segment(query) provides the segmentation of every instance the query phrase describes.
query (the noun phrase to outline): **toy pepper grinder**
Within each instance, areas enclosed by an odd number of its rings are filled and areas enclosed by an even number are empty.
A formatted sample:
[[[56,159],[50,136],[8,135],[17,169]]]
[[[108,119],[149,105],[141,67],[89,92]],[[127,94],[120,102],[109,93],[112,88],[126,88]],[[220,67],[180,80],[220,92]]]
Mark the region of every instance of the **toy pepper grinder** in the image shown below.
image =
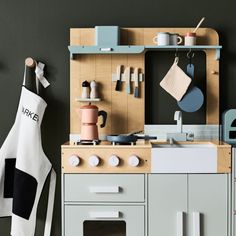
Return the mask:
[[[80,97],[85,98],[89,98],[90,96],[90,92],[89,87],[90,85],[88,81],[86,79],[84,82],[83,80],[82,87],[82,96]]]
[[[98,98],[97,85],[98,85],[94,79],[90,84],[91,92],[90,93],[90,97],[91,99]]]

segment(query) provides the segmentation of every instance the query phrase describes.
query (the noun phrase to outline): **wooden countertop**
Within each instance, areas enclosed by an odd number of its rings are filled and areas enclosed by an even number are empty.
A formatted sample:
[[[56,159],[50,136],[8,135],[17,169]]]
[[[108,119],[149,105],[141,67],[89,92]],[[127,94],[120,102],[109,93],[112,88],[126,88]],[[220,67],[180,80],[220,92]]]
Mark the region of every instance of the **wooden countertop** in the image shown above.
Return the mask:
[[[136,143],[136,145],[112,145],[110,142],[106,141],[102,141],[100,144],[96,145],[77,145],[73,143],[67,142],[65,144],[61,145],[61,148],[81,148],[85,149],[94,148],[98,148],[98,149],[102,148],[106,149],[107,148],[115,148],[113,149],[120,148],[124,149],[129,148],[129,149],[138,148],[151,148],[152,146],[150,141],[140,140],[139,139]]]

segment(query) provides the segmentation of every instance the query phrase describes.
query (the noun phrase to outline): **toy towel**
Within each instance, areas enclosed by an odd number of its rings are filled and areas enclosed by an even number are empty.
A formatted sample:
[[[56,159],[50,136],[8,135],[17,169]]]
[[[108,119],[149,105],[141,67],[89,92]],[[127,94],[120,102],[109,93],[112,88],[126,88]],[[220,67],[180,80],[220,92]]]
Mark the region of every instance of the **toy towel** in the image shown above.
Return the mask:
[[[176,99],[178,101],[180,101],[186,92],[191,82],[191,78],[185,74],[183,70],[178,66],[178,62],[179,58],[177,56],[173,64],[165,76],[160,83],[160,86]]]

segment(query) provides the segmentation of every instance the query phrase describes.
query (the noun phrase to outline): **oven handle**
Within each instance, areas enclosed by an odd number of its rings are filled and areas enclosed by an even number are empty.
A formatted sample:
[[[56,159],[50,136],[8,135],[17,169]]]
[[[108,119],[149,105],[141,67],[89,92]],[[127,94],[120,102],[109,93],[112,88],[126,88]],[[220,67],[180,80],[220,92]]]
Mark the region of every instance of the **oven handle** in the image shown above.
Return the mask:
[[[115,218],[119,218],[120,214],[120,212],[118,211],[110,211],[108,212],[89,212],[90,218],[97,218],[95,219],[102,218],[110,218],[114,219]]]
[[[89,189],[90,193],[119,193],[120,191],[120,187],[118,186],[93,186],[89,187]]]

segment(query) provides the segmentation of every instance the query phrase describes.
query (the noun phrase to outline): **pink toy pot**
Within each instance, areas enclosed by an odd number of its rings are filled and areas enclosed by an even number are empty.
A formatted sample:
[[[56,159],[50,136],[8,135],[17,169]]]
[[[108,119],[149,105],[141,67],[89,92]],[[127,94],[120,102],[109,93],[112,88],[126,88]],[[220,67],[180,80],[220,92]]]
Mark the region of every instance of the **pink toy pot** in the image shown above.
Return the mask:
[[[79,111],[79,112],[81,116],[81,120],[82,124],[81,129],[81,135],[80,139],[83,140],[90,141],[97,140],[99,139],[98,134],[98,129],[97,124],[98,120],[98,116],[102,116],[103,117],[103,121],[101,125],[100,126],[101,128],[105,127],[107,117],[107,113],[104,111],[98,111],[98,107],[94,105],[89,104],[89,105],[82,106]]]

